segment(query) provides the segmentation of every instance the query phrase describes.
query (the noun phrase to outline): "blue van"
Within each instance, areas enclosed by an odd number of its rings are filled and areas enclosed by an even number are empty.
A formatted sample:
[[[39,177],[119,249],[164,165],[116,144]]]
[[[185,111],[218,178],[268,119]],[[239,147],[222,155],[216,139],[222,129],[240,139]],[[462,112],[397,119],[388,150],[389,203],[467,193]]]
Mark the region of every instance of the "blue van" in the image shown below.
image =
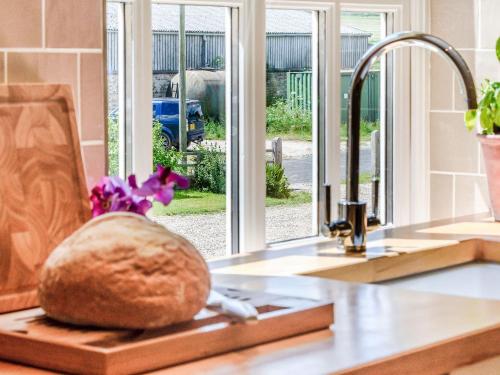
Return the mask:
[[[161,123],[164,136],[166,140],[165,145],[168,148],[172,147],[179,148],[179,98],[155,98],[153,101],[153,118]],[[187,103],[186,117],[187,115],[187,143],[203,141],[204,137],[204,125],[203,114],[200,102],[197,100],[189,100],[188,98]]]

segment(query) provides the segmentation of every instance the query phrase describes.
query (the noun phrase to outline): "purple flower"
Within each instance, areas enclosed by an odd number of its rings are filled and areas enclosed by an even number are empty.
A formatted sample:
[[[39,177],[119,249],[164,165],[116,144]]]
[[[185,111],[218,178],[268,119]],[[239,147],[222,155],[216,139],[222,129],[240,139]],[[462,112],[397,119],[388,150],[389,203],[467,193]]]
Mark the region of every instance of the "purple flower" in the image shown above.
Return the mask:
[[[92,205],[92,213],[94,217],[110,212],[124,211],[136,213],[140,215],[145,215],[146,213],[152,206],[151,202],[145,198],[133,194],[131,189],[121,178],[105,176],[101,179],[100,183],[93,188],[91,194],[90,198]]]
[[[174,187],[177,187],[181,189],[187,189],[189,186],[189,180],[185,177],[171,171],[171,169],[158,165],[157,167],[157,171],[153,174],[144,182],[140,188],[137,185],[135,176],[131,175],[129,178],[129,184],[132,189],[133,193],[143,197],[152,196],[158,201],[166,205],[170,203],[174,195]]]
[[[158,165],[156,172],[150,176],[148,180],[144,182],[139,189],[135,175],[128,176],[128,184],[120,178],[107,176],[103,177],[100,182],[92,190],[90,198],[92,205],[92,213],[94,217],[110,212],[115,212],[119,211],[132,212],[141,215],[146,215],[146,212],[152,207],[152,203],[147,198],[151,195],[158,201],[167,206],[173,198],[174,192],[174,187],[185,189],[189,187],[189,180],[183,176],[173,172],[169,169]]]

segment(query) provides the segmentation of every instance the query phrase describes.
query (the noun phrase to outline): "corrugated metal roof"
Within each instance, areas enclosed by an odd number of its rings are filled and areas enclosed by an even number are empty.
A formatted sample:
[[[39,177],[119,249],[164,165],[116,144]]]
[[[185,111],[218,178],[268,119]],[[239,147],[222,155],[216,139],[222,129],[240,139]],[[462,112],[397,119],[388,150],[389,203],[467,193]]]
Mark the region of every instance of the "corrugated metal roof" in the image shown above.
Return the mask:
[[[381,13],[367,12],[341,12],[341,24],[346,25],[354,25],[358,28],[362,29],[371,34],[369,41],[371,43],[375,43],[379,41],[382,37],[382,24]]]
[[[304,33],[308,34],[312,32],[312,15],[310,11],[300,10],[287,10],[269,9],[267,13],[266,22],[266,29],[268,33],[284,33],[299,34]],[[225,19],[226,9],[222,7],[198,6],[186,6],[186,31],[191,32],[225,32]],[[154,31],[176,31],[179,27],[179,5],[152,4],[152,25]],[[117,30],[117,14],[116,9],[112,5],[107,7],[107,28],[113,30]],[[341,33],[345,35],[371,35],[371,33],[344,24],[341,28]]]

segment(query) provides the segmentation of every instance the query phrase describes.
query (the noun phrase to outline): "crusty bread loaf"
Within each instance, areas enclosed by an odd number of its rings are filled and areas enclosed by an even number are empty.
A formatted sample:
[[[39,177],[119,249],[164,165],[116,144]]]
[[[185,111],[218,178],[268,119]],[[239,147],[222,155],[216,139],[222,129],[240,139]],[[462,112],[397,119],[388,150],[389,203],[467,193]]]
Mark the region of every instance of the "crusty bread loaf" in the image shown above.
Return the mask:
[[[182,237],[170,232],[165,228],[139,215],[128,213],[113,213],[100,216],[90,221],[65,240],[51,253],[42,269],[38,293],[41,306],[49,317],[66,323],[114,328],[146,329],[160,327],[189,320],[204,307],[210,290],[210,275],[205,261],[191,243]]]

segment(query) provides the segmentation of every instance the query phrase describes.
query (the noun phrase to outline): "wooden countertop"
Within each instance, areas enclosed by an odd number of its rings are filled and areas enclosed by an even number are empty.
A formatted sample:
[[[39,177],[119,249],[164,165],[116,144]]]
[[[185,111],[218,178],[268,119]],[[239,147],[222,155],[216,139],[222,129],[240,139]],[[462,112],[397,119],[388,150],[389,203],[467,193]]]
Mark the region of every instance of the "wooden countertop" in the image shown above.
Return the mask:
[[[444,247],[473,240],[482,240],[500,242],[500,223],[496,223],[487,214],[480,214],[460,218],[436,221],[423,224],[387,229],[374,232],[368,235],[368,257],[346,257],[341,250],[337,249],[335,240],[326,240],[284,249],[258,251],[242,255],[223,258],[209,262],[212,272],[219,274],[239,274],[265,276],[280,276],[297,275],[316,276],[320,271],[337,266],[343,266],[365,262],[370,259],[395,256],[399,253],[419,252],[425,250]]]
[[[438,374],[447,373],[458,367],[500,354],[500,301],[484,300],[410,291],[385,286],[338,281],[312,277],[290,276],[283,277],[230,274],[230,268],[250,263],[274,260],[274,266],[267,267],[269,272],[281,269],[278,259],[293,256],[311,256],[328,259],[322,252],[332,250],[331,242],[282,250],[270,250],[212,262],[211,267],[215,272],[213,278],[216,285],[335,301],[335,323],[331,329],[234,352],[154,372],[153,374],[182,374],[186,373],[223,374],[247,373],[278,374],[298,373],[385,374]],[[492,223],[483,215],[463,219],[444,221],[374,233],[370,237],[370,241],[393,240],[405,240],[407,250],[411,251],[426,244],[432,247],[466,242],[477,238],[500,242],[500,224]],[[0,374],[49,374],[49,372],[0,361]],[[392,246],[386,243],[381,250],[375,245],[375,256]],[[307,267],[324,267],[319,263],[310,262]],[[393,243],[395,249],[405,241]],[[335,255],[335,259],[343,257]]]

